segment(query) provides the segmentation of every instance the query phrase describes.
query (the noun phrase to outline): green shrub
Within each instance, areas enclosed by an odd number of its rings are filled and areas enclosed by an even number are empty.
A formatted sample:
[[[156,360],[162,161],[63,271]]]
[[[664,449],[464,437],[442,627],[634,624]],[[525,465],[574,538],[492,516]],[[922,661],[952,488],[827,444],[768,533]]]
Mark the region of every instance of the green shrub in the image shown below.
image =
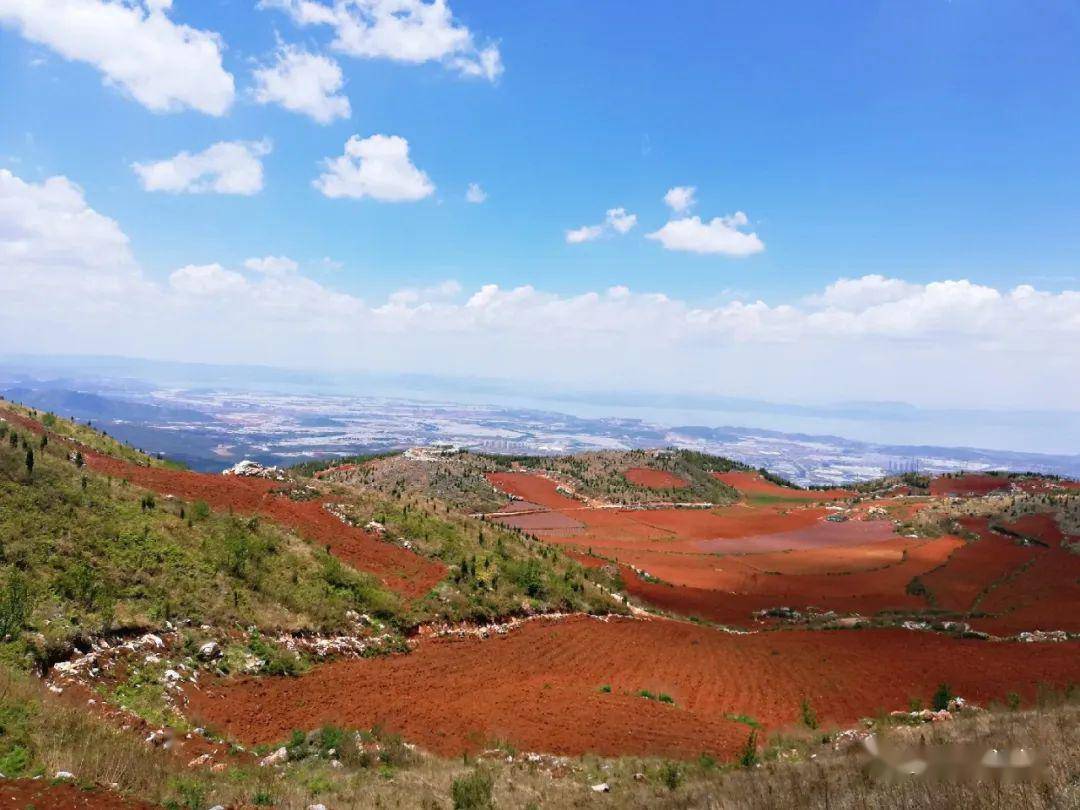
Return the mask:
[[[678,763],[672,762],[664,762],[660,769],[660,777],[661,781],[669,790],[673,791],[677,789],[683,780],[683,772],[682,768]]]
[[[752,730],[743,747],[738,758],[738,764],[744,768],[751,768],[758,764],[759,758],[757,747],[757,730]]]
[[[472,774],[455,779],[452,784],[451,794],[454,810],[487,810],[493,807],[492,797],[494,782],[491,773],[484,769],[477,767]]]
[[[939,685],[932,698],[932,708],[936,711],[946,710],[954,696],[949,685],[943,682]]]
[[[801,718],[802,724],[809,729],[813,730],[817,729],[819,724],[816,713],[810,703],[808,698],[803,698],[800,708]]]

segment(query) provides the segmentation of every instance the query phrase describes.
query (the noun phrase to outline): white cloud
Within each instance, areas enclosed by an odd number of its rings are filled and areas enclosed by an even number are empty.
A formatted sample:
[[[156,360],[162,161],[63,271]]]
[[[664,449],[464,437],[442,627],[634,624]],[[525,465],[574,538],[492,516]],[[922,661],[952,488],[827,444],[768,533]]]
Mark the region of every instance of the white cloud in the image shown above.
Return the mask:
[[[606,224],[619,234],[626,234],[636,225],[637,219],[636,215],[628,213],[625,209],[620,207],[620,208],[609,209],[606,213]]]
[[[565,235],[566,242],[570,244],[577,244],[595,240],[601,237],[605,231],[602,225],[594,225],[592,226],[583,226],[579,228],[566,230]]]
[[[63,176],[52,177],[40,183],[25,182],[7,170],[0,169],[0,297],[11,306],[36,308],[54,296],[72,296],[82,311],[104,305],[125,293],[141,289],[141,279],[130,250],[128,238],[113,219],[99,213],[88,206],[81,188]]]
[[[14,25],[29,40],[47,46],[65,58],[91,64],[103,73],[106,83],[120,88],[146,107],[159,113],[189,108],[216,116],[226,113],[234,99],[234,80],[222,65],[223,44],[218,34],[175,23],[168,18],[171,0],[133,0],[124,3],[101,0],[3,0],[0,4],[0,21]]]
[[[275,64],[256,69],[252,75],[255,81],[254,98],[260,104],[276,103],[291,111],[306,115],[321,124],[327,124],[339,118],[348,118],[352,112],[348,98],[339,93],[344,83],[341,69],[336,61],[325,56],[310,53],[291,45],[283,45],[277,51]]]
[[[199,153],[192,154],[184,151],[171,158],[154,162],[136,163],[132,166],[145,190],[175,193],[210,193],[248,195],[257,194],[263,188],[263,170],[261,158],[271,152],[271,143],[267,138],[259,141],[218,142]]]
[[[764,251],[764,244],[755,233],[745,233],[739,229],[748,224],[747,216],[741,211],[730,216],[714,218],[706,223],[696,216],[670,221],[658,230],[645,236],[650,239],[658,241],[668,250],[693,252],[703,254],[720,254],[735,257],[743,257]]]
[[[493,81],[504,71],[498,44],[490,43],[478,48],[469,29],[456,22],[446,0],[337,0],[331,6],[314,0],[262,0],[260,6],[284,9],[298,25],[329,25],[336,33],[331,47],[340,52],[360,58],[382,58],[414,64],[438,60],[465,77],[478,77]]]
[[[416,201],[431,195],[435,189],[427,174],[417,168],[409,159],[409,146],[406,138],[377,134],[364,139],[354,135],[346,142],[343,156],[324,161],[325,171],[312,184],[327,197],[370,198],[386,202]]]
[[[470,203],[477,204],[485,202],[487,198],[487,194],[477,182],[469,183],[465,196],[466,201]]]
[[[623,207],[607,209],[604,222],[597,225],[588,225],[565,231],[565,241],[570,244],[576,244],[596,240],[613,232],[625,236],[636,224],[638,216],[627,212]]]
[[[831,284],[819,295],[811,296],[808,300],[808,304],[845,310],[860,310],[868,307],[902,300],[917,291],[917,286],[898,279],[885,278],[877,273],[854,279],[841,278]]]
[[[307,367],[315,360],[325,369],[366,369],[513,377],[556,384],[611,385],[680,392],[692,388],[790,401],[795,390],[800,400],[898,399],[956,406],[1037,408],[1080,401],[1080,291],[1048,292],[1026,285],[1000,289],[961,278],[918,283],[875,275],[840,279],[797,301],[747,299],[707,303],[619,286],[574,294],[551,293],[531,286],[505,288],[493,283],[465,290],[456,282],[401,289],[370,302],[304,276],[288,256],[256,256],[237,268],[199,261],[159,279],[138,267],[121,226],[89,205],[81,189],[63,176],[33,183],[0,169],[0,345],[8,352],[122,353],[194,361],[274,363]],[[965,385],[955,385],[959,368]]]
[[[696,202],[695,195],[696,191],[696,187],[690,186],[678,186],[669,189],[664,196],[664,203],[676,214],[682,214],[688,211]]]
[[[299,265],[296,261],[286,256],[249,257],[244,263],[245,268],[254,272],[275,276],[282,276],[297,272]]]
[[[220,264],[214,263],[207,265],[188,265],[173,272],[169,278],[169,284],[175,290],[181,293],[197,296],[212,296],[233,293],[243,290],[248,284],[241,274],[223,268]]]

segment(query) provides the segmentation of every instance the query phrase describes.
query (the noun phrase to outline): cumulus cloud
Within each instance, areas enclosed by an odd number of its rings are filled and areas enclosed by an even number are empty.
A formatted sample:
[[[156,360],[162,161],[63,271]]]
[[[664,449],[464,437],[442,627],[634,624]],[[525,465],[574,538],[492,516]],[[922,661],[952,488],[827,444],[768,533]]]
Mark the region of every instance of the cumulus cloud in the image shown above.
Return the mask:
[[[411,163],[409,156],[409,146],[406,138],[377,134],[364,139],[354,135],[346,142],[343,156],[324,161],[325,170],[312,184],[326,196],[332,198],[348,197],[357,199],[366,197],[385,202],[401,202],[416,201],[431,195],[436,189],[427,174]]]
[[[246,269],[256,272],[274,276],[282,276],[297,272],[299,265],[296,261],[286,256],[274,256],[248,258],[244,263]]]
[[[307,278],[288,256],[254,256],[238,267],[203,262],[186,265],[159,279],[141,269],[118,222],[90,206],[81,189],[64,176],[31,183],[0,169],[0,343],[7,351],[129,353],[133,345],[148,356],[198,361],[275,363],[308,367],[314,357],[326,369],[367,369],[521,377],[537,382],[619,385],[670,391],[695,389],[782,399],[871,398],[983,407],[1045,407],[1047,403],[1080,401],[1080,291],[1047,292],[1024,284],[1006,290],[960,278],[917,283],[876,275],[839,279],[800,301],[739,299],[708,303],[619,286],[573,294],[491,284],[465,289],[455,281],[401,289],[369,301]],[[966,385],[954,385],[960,368]]]
[[[665,204],[676,214],[683,214],[692,208],[696,201],[695,199],[696,187],[690,186],[678,186],[672,188],[667,191],[664,197]]]
[[[117,87],[151,110],[163,113],[188,108],[217,116],[226,113],[234,99],[234,79],[222,66],[223,43],[217,34],[173,22],[168,15],[172,0],[134,0],[122,3],[99,0],[5,0],[0,3],[0,22],[14,25],[25,38],[48,47],[65,58],[90,64],[102,72],[107,84]]]
[[[242,290],[248,284],[241,274],[225,269],[218,263],[204,265],[188,265],[173,272],[169,278],[169,283],[173,290],[183,293],[198,296],[208,296],[228,294]]]
[[[485,202],[487,198],[487,194],[477,182],[469,183],[465,196],[466,201],[470,203],[477,204]]]
[[[612,233],[623,235],[627,233],[636,225],[637,215],[627,212],[623,207],[607,209],[604,222],[596,225],[588,225],[565,231],[565,241],[570,244],[577,244],[595,240]]]
[[[437,61],[462,75],[494,81],[504,71],[498,45],[490,42],[478,48],[470,29],[455,20],[446,0],[337,0],[332,5],[312,0],[262,0],[260,5],[265,8],[278,8],[287,12],[297,24],[304,26],[315,25],[332,27],[336,36],[330,46],[340,52],[359,58],[380,58],[414,64]]]
[[[584,226],[574,229],[568,229],[565,233],[565,239],[568,244],[577,244],[595,240],[601,237],[605,231],[602,225],[594,225],[592,226]]]
[[[9,171],[0,169],[0,297],[14,306],[38,305],[54,294],[74,295],[82,308],[99,306],[130,292],[139,292],[142,283],[126,236],[116,221],[90,208],[81,188],[65,177],[56,176],[39,183],[26,182]]]
[[[253,92],[255,100],[261,104],[275,103],[291,111],[306,115],[321,124],[327,124],[339,118],[347,118],[352,114],[349,99],[340,93],[344,82],[341,68],[336,61],[323,55],[313,54],[291,45],[283,45],[277,50],[275,64],[256,69],[253,74],[255,85]]]
[[[261,158],[270,153],[272,146],[268,138],[258,141],[219,142],[196,154],[184,151],[168,159],[152,162],[132,164],[144,190],[176,193],[206,193],[254,195],[263,189],[263,170]]]
[[[647,238],[660,242],[666,250],[693,252],[701,254],[718,254],[736,257],[744,257],[763,251],[765,246],[756,233],[739,230],[749,223],[745,213],[740,211],[730,216],[716,217],[705,223],[697,216],[669,221],[657,231],[647,234]]]
[[[619,208],[609,209],[606,213],[606,224],[618,234],[626,234],[636,225],[637,219],[636,215],[629,213],[623,208]]]

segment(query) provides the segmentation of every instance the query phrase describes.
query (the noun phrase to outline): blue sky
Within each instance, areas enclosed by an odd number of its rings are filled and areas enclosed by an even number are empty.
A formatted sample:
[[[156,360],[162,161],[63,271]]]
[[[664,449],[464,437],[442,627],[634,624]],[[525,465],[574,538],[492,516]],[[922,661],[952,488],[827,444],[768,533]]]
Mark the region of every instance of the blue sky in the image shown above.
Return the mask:
[[[388,352],[406,341],[348,333],[336,353],[325,352],[326,336],[311,339],[326,366],[395,364],[420,371],[442,368],[445,336],[472,330],[475,343],[455,343],[454,364],[520,324],[536,324],[530,345],[545,338],[544,312],[557,333],[585,319],[617,318],[617,304],[596,313],[577,297],[625,285],[635,294],[661,293],[682,308],[667,317],[645,297],[625,312],[670,338],[663,353],[684,357],[670,380],[714,369],[721,355],[733,379],[711,385],[717,392],[778,397],[781,387],[755,384],[754,368],[789,371],[794,347],[810,342],[816,367],[804,379],[821,379],[853,341],[869,346],[855,366],[865,372],[895,353],[909,358],[864,388],[808,385],[808,398],[920,399],[909,384],[890,391],[890,383],[930,363],[933,386],[951,380],[950,359],[939,353],[952,321],[982,375],[1080,335],[1080,106],[1080,7],[1070,2],[993,2],[705,3],[449,2],[449,25],[469,35],[469,46],[417,64],[402,61],[408,42],[391,42],[381,57],[357,56],[335,44],[335,25],[299,23],[302,0],[278,0],[263,8],[248,0],[132,4],[140,19],[159,18],[218,36],[221,69],[234,80],[235,95],[221,115],[198,110],[198,87],[170,112],[155,111],[61,31],[73,17],[41,21],[27,0],[0,0],[0,165],[20,181],[13,205],[51,176],[78,186],[87,209],[112,222],[128,238],[132,270],[151,295],[164,296],[178,267],[212,267],[250,279],[215,282],[213,301],[161,299],[177,329],[202,329],[228,312],[256,319],[254,282],[242,264],[253,256],[292,257],[298,273],[321,289],[377,308],[395,291],[456,283],[427,310],[405,313],[411,323],[438,323],[427,343]],[[411,203],[324,196],[312,183],[351,137],[398,136],[408,143],[408,158],[435,190]],[[247,195],[146,190],[133,166],[229,142],[269,141],[260,189]],[[253,98],[256,68],[271,66],[283,46],[337,63],[352,113],[327,123]],[[756,234],[762,248],[748,255],[668,249],[654,234],[672,219],[733,217],[746,213],[735,231]],[[1076,405],[1077,385],[1060,382],[1080,366],[1069,353],[1031,368],[1022,382],[1045,393],[988,395],[993,407]],[[526,284],[547,296],[506,319],[455,320],[483,284],[505,292]],[[604,384],[609,352],[632,349],[608,324],[573,337],[578,348],[596,342],[597,363],[580,363],[564,381]],[[320,303],[317,292],[310,311],[287,318],[299,342],[312,332],[298,322],[367,317],[357,302]],[[487,78],[462,76],[451,60],[497,47],[503,70]],[[637,217],[627,234],[603,227],[597,239],[570,244],[566,231],[601,224],[613,207]],[[267,345],[265,352],[221,332],[237,359],[287,363],[305,355]],[[145,352],[180,359],[204,359],[214,351],[152,339]],[[840,279],[866,279],[855,304],[834,302],[827,291]],[[760,300],[770,308],[768,327],[721,308]],[[665,205],[664,194],[676,185],[696,188],[693,207],[680,213]],[[98,351],[117,348],[89,327],[60,336]],[[997,335],[989,321],[1023,311],[1016,341]],[[515,362],[510,350],[476,362],[477,372],[492,373]],[[62,0],[81,13],[98,14],[109,0]],[[359,19],[386,0],[359,0],[341,7]],[[1042,295],[1036,306],[1008,297],[1021,284]],[[475,181],[488,196],[480,205],[465,202],[466,187]],[[611,386],[640,369],[621,356]],[[423,11],[423,0],[392,0],[402,14]],[[220,298],[226,288],[247,298],[227,308]],[[795,306],[806,324],[790,327],[785,305]],[[116,306],[146,307],[135,291]],[[924,395],[928,404],[955,404],[939,393]],[[941,281],[968,284],[961,290],[928,287]],[[699,321],[721,324],[702,333]]]

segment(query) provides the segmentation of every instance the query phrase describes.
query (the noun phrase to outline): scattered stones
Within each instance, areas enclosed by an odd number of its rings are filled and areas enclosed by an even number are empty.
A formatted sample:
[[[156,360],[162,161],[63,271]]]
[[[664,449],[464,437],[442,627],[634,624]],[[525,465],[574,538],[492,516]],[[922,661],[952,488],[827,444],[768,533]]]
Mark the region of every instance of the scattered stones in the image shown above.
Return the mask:
[[[209,753],[205,753],[188,762],[187,768],[194,768],[203,767],[212,764],[212,755]]]
[[[260,767],[269,767],[284,764],[288,759],[288,750],[284,747],[279,748],[259,761]]]
[[[1035,630],[1037,631],[1023,632],[1019,633],[1016,637],[1017,641],[1028,643],[1049,642],[1063,642],[1069,640],[1069,634],[1065,631],[1060,630],[1054,631],[1047,631]]]
[[[265,466],[257,462],[250,460],[243,460],[222,472],[222,475],[231,475],[245,477],[258,477],[281,481],[286,479],[284,471],[280,468],[275,466]]]

